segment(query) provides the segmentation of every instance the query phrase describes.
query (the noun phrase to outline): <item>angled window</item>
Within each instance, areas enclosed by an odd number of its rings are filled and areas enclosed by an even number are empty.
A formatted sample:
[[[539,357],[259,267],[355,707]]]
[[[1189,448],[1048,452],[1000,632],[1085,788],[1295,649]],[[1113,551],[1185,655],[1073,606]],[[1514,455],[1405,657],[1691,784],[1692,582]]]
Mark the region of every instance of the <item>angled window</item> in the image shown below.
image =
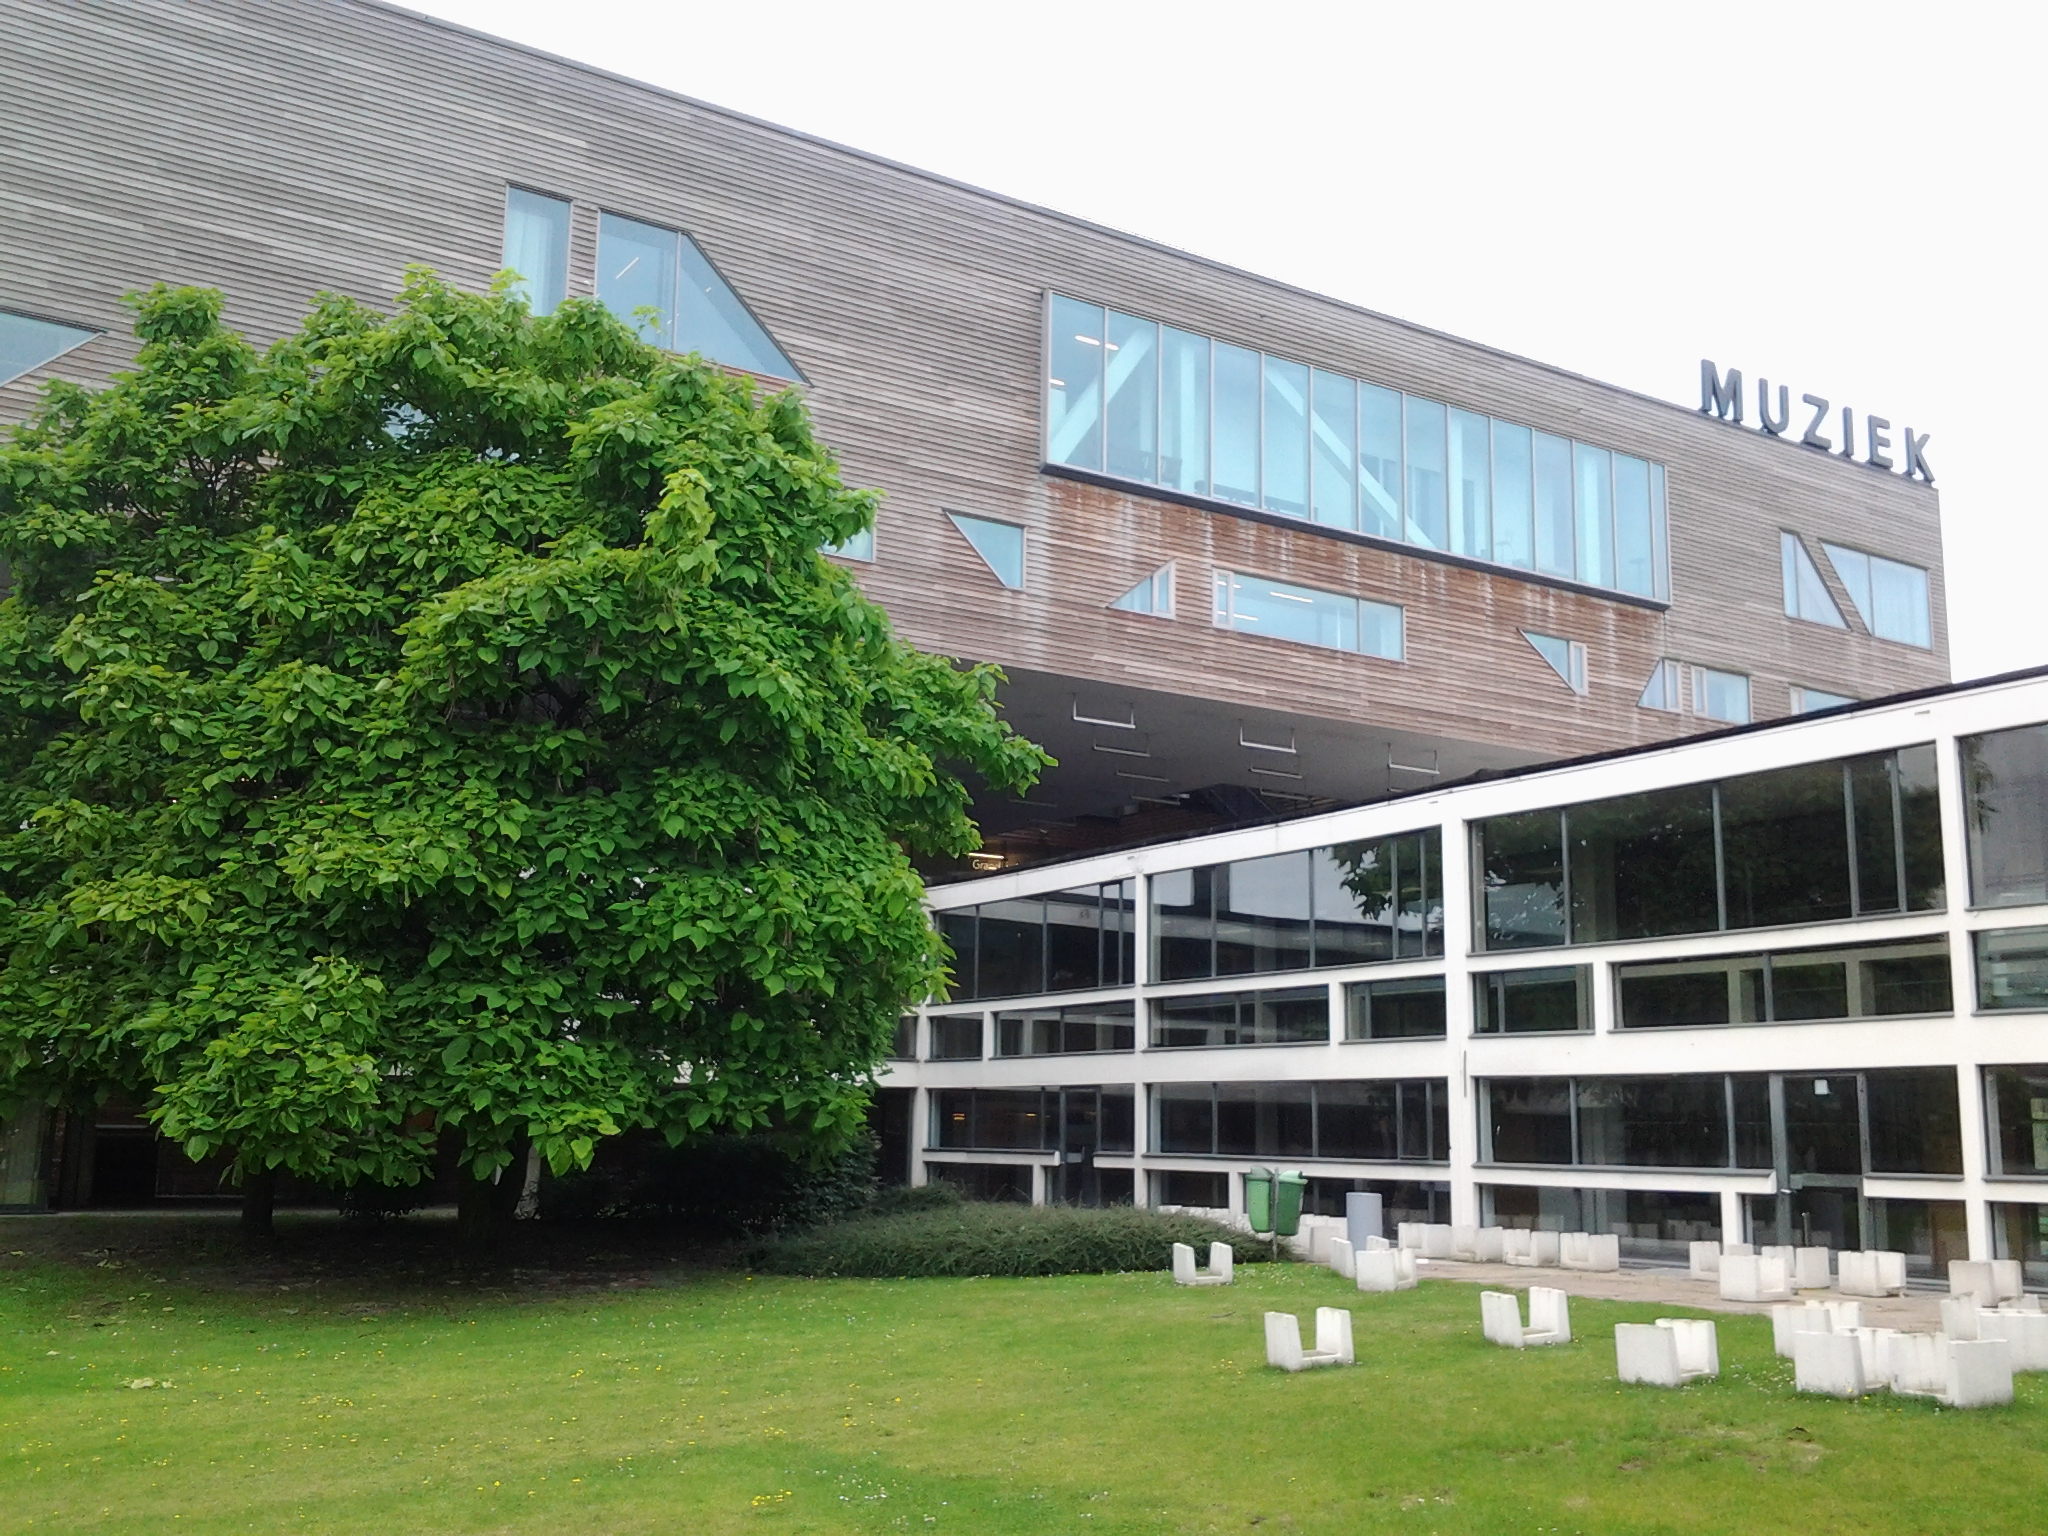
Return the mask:
[[[1174,565],[1169,562],[1138,583],[1109,605],[1114,610],[1147,614],[1169,618],[1173,617]]]
[[[1013,589],[1022,589],[1024,585],[1024,531],[1021,526],[949,511],[947,515],[1003,585]]]
[[[1733,724],[1747,724],[1750,720],[1750,684],[1747,676],[1696,666],[1693,670],[1693,712],[1702,718]]]
[[[1554,636],[1522,631],[1523,637],[1575,693],[1584,694],[1588,691],[1585,647],[1582,643]]]
[[[510,186],[507,190],[501,267],[519,275],[513,291],[525,300],[534,315],[550,315],[566,297],[571,213],[570,201]]]
[[[1781,532],[1781,558],[1784,606],[1786,615],[1837,628],[1847,627],[1817,568],[1799,536],[1789,532]]]
[[[841,543],[823,545],[820,552],[829,556],[864,562],[872,562],[875,558],[875,542],[874,531],[871,525],[854,533]]]
[[[1823,543],[1823,548],[1869,630],[1874,636],[1930,649],[1931,628],[1926,570],[1849,548]]]
[[[687,233],[605,212],[600,219],[597,298],[652,344],[676,351],[697,353],[710,362],[782,378],[798,379],[802,376]]]
[[[1639,697],[1639,707],[1677,713],[1682,711],[1682,697],[1678,662],[1666,659],[1658,662],[1649,677]]]
[[[1792,714],[1807,714],[1849,705],[1856,701],[1851,697],[1804,686],[1794,685],[1790,688]]]
[[[1401,607],[1218,569],[1215,575],[1213,623],[1218,626],[1300,643],[1358,652],[1395,661],[1404,657],[1404,611]]]
[[[97,331],[0,310],[0,384],[6,384],[80,346],[97,335]]]

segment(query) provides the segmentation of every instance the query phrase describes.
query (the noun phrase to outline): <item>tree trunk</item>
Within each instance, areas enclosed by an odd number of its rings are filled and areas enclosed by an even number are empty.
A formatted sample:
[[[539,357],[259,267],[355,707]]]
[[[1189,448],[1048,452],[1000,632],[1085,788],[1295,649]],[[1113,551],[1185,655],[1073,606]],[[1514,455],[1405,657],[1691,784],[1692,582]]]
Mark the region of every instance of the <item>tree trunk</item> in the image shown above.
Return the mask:
[[[523,1184],[513,1215],[515,1220],[533,1220],[539,1216],[539,1193],[542,1174],[542,1159],[538,1145],[530,1144],[527,1151]]]
[[[458,1176],[457,1222],[460,1245],[466,1256],[486,1255],[495,1247],[498,1235],[496,1191],[490,1179],[477,1179],[465,1165]]]
[[[276,1173],[273,1168],[245,1171],[242,1177],[242,1201],[240,1224],[243,1236],[253,1238],[270,1238],[274,1232],[273,1220],[275,1199]]]

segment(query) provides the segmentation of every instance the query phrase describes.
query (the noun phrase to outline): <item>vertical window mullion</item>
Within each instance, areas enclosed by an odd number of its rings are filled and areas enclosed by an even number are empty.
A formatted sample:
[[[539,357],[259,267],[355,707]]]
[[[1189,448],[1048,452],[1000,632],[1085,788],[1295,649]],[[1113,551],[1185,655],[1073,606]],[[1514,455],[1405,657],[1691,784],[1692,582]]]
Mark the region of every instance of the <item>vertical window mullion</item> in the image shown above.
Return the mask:
[[[1717,782],[1713,787],[1714,852],[1715,864],[1717,912],[1717,931],[1726,931],[1728,926],[1727,917],[1726,869],[1724,846],[1720,787]]]
[[[1911,909],[1906,874],[1906,840],[1903,823],[1903,807],[1897,749],[1886,753],[1886,776],[1890,790],[1894,838],[1893,839],[1896,870],[1897,912],[1904,913]]]
[[[1844,813],[1844,827],[1847,846],[1851,910],[1853,916],[1863,915],[1860,887],[1860,874],[1856,834],[1856,812],[1855,793],[1849,762],[1845,759],[1841,765]],[[1895,803],[1897,798],[1895,794],[1891,797]]]
[[[1735,1095],[1732,1075],[1723,1074],[1726,1138],[1725,1167],[1732,1170],[1738,1167]]]
[[[1569,1126],[1571,1145],[1571,1167],[1582,1166],[1579,1133],[1579,1110],[1577,1099],[1576,1078],[1567,1078]]]
[[[1561,916],[1566,946],[1573,944],[1575,937],[1573,930],[1572,911],[1571,851],[1568,810],[1560,810],[1558,814],[1560,833],[1560,883],[1563,908]]]
[[[1311,1130],[1311,1156],[1320,1156],[1320,1130],[1318,1085],[1311,1081],[1310,1086]]]

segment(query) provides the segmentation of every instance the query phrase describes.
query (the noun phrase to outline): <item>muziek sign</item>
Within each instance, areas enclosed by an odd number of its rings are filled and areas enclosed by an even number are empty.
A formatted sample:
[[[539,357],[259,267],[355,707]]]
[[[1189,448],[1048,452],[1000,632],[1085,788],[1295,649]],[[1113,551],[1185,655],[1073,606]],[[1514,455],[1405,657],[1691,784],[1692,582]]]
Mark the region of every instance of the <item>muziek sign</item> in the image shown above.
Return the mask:
[[[1864,463],[1882,470],[1895,470],[1909,478],[1918,477],[1930,485],[1935,481],[1924,452],[1932,433],[1915,434],[1910,427],[1902,428],[1901,463],[1892,457],[1891,423],[1883,417],[1864,416]],[[1848,406],[1840,407],[1840,445],[1826,435],[1832,405],[1827,398],[1803,393],[1800,401],[1812,412],[1803,432],[1795,439],[1802,445],[1853,460],[1857,457],[1855,412]],[[1724,376],[1711,359],[1701,359],[1701,413],[1740,424],[1746,419],[1742,371],[1730,368]],[[1757,379],[1756,401],[1759,429],[1775,437],[1785,437],[1793,422],[1788,386],[1777,385],[1775,402],[1768,379]]]

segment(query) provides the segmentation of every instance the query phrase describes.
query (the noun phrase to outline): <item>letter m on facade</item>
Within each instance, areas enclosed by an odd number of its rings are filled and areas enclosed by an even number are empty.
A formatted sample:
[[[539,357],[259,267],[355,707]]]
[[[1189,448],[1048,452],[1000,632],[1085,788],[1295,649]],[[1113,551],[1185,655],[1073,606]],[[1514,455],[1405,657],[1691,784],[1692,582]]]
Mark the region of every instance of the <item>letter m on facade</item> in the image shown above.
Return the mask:
[[[1740,369],[1730,369],[1724,379],[1712,360],[1702,358],[1701,363],[1701,398],[1700,411],[1727,420],[1731,418],[1738,424],[1744,421],[1743,378]]]
[[[1731,419],[1739,424],[1744,421],[1743,377],[1740,369],[1729,369],[1724,379],[1713,360],[1702,358],[1701,363],[1701,412],[1726,420]]]

